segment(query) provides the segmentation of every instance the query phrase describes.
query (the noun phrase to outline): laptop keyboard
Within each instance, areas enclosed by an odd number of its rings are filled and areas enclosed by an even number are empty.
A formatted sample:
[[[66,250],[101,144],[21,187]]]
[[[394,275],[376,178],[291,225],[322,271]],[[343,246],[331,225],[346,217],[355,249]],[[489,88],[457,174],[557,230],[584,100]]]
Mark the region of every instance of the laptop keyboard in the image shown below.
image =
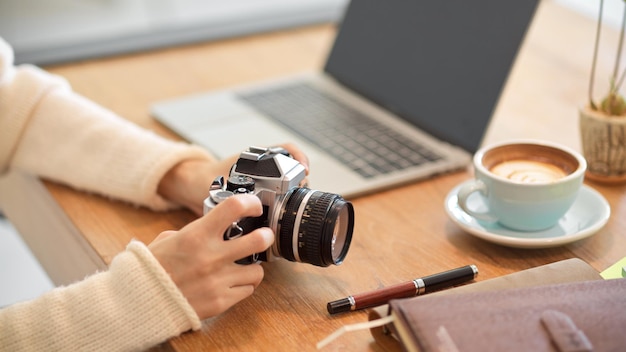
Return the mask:
[[[323,149],[342,163],[366,178],[370,178],[378,175],[391,173],[441,158],[438,154],[401,134],[396,132],[311,85],[304,83],[296,84],[253,93],[239,94],[239,98],[298,135]]]

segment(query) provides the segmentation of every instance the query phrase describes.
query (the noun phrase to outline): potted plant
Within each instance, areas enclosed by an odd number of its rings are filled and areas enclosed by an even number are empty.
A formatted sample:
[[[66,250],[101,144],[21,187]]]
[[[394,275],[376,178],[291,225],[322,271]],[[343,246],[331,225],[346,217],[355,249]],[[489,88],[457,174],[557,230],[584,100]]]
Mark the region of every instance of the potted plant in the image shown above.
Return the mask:
[[[626,74],[626,69],[620,71],[620,63],[626,25],[626,5],[622,18],[622,22],[614,68],[610,80],[609,90],[597,104],[594,100],[593,90],[602,22],[602,16],[604,0],[600,0],[600,4],[589,88],[589,101],[587,105],[580,109],[580,128],[583,153],[588,163],[587,177],[593,180],[607,182],[626,182],[626,102],[619,91],[623,84]]]

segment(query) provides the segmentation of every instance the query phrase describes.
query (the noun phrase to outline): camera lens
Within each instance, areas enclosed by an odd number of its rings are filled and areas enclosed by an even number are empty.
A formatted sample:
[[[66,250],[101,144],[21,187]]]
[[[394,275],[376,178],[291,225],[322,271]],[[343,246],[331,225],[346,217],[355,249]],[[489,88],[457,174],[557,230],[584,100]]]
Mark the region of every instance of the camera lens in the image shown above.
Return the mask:
[[[354,223],[354,210],[352,204],[338,195],[304,188],[296,188],[288,193],[283,203],[281,218],[278,223],[279,227],[277,233],[279,254],[284,258],[291,261],[308,263],[318,266],[326,267],[332,264],[339,265],[344,260],[350,245]]]

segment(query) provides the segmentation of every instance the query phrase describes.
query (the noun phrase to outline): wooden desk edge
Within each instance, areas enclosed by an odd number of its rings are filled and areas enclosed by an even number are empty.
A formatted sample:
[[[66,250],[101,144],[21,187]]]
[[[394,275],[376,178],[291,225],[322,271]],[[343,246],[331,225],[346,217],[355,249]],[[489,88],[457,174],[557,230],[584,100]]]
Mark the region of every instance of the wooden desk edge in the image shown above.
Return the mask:
[[[66,285],[84,279],[85,276],[107,268],[106,264],[71,221],[40,179],[35,177],[13,172],[0,179],[0,191],[3,202],[0,207],[19,233],[49,276],[55,285]]]

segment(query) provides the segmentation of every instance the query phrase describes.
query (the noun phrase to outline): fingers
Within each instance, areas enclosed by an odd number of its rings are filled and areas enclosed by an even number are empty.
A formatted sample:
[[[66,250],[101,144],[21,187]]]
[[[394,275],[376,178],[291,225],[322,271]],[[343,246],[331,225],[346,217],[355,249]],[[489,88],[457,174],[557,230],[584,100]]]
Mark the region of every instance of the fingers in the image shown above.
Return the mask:
[[[292,156],[295,159],[302,164],[305,168],[306,173],[308,176],[309,172],[309,160],[305,153],[296,146],[295,144],[291,143],[286,143],[281,145],[281,147],[285,148]]]
[[[230,281],[227,284],[228,287],[233,288],[241,286],[250,286],[254,288],[258,287],[263,279],[264,275],[264,268],[260,265],[245,265],[233,264],[233,268],[231,269],[231,273],[228,277]]]
[[[194,308],[201,319],[204,319],[222,313],[240,301],[252,295],[262,280],[264,275],[262,266],[258,265],[239,265],[231,263],[222,267],[219,273],[203,279],[195,281],[186,286],[186,296],[190,303]]]
[[[226,229],[233,223],[244,217],[257,217],[261,215],[263,211],[261,202],[259,198],[253,195],[247,194],[242,194],[230,197],[219,204],[213,209],[199,220],[189,225],[203,227],[206,234],[217,232],[223,234]]]
[[[172,230],[168,230],[159,234],[153,241],[157,241],[162,240],[166,238],[171,236],[176,235],[177,232]]]
[[[255,289],[254,285],[246,285],[229,288],[224,294],[212,299],[207,299],[207,297],[200,298],[195,306],[196,312],[201,320],[215,316],[224,312],[236,304],[252,295]]]
[[[227,255],[227,259],[230,259],[234,261],[248,256],[254,253],[262,252],[269,248],[274,241],[274,234],[272,230],[268,228],[259,228],[246,235],[229,241],[225,244]]]
[[[223,237],[224,232],[235,222],[245,217],[257,217],[263,214],[262,205],[260,199],[253,195],[243,194],[230,197],[222,202],[202,218],[187,226],[192,227],[198,227],[198,229],[192,228],[188,228],[199,236],[207,236],[216,241],[221,250],[223,256],[226,260],[233,261],[246,257],[254,253],[265,251],[274,242],[274,233],[268,228],[259,228],[244,236],[228,241],[224,242]]]

